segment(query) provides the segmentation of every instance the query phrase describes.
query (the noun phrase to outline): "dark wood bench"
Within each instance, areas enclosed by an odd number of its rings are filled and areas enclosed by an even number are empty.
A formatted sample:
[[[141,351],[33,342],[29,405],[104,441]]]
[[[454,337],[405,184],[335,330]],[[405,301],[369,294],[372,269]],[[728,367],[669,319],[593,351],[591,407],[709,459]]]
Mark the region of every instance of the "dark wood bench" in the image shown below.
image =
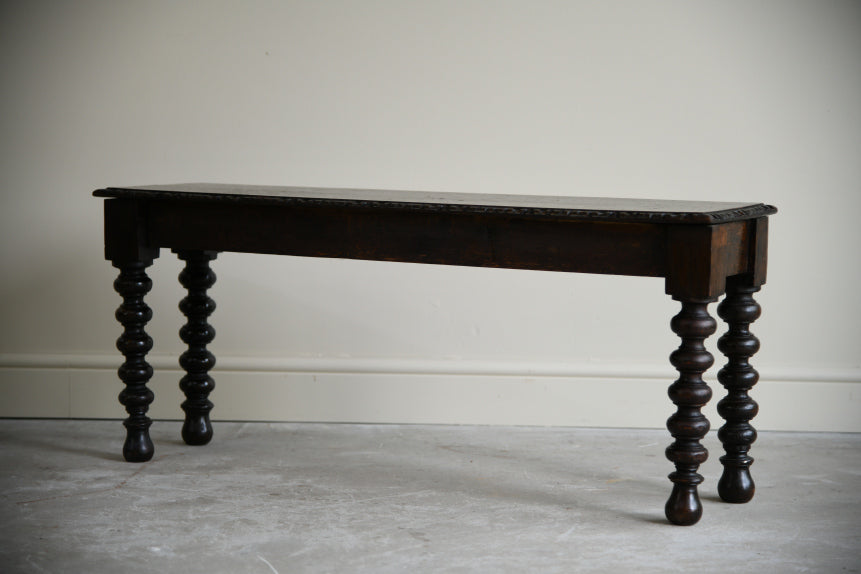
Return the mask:
[[[222,251],[555,271],[664,277],[667,293],[681,303],[681,311],[671,320],[671,328],[682,340],[669,359],[681,375],[668,389],[676,410],[666,423],[674,440],[665,453],[677,469],[669,475],[674,487],[665,509],[669,521],[687,526],[698,521],[703,509],[696,490],[703,478],[697,471],[709,454],[700,442],[711,426],[701,410],[713,394],[701,376],[715,361],[703,343],[718,327],[706,307],[726,293],[716,312],[729,324],[717,347],[729,358],[717,377],[728,393],[717,405],[725,422],[718,435],[727,453],[720,459],[725,469],[717,487],[723,501],[745,503],[754,495],[749,450],[757,435],[750,422],[759,408],[747,393],[759,378],[749,361],[760,345],[748,327],[761,313],[753,295],[766,280],[768,216],[777,210],[765,204],[535,196],[452,194],[370,190],[245,186],[213,184],[172,185],[99,189],[93,195],[105,198],[105,255],[120,272],[113,286],[124,300],[115,314],[125,330],[116,343],[125,360],[118,372],[125,387],[118,397],[128,413],[123,453],[126,461],[145,462],[153,456],[147,412],[154,395],[146,386],[153,373],[145,358],[153,343],[144,329],[152,314],[144,299],[152,284],[145,271],[163,248],[170,248],[186,263],[179,280],[189,293],[179,304],[188,321],[179,334],[188,347],[179,360],[186,373],[179,384],[185,394],[182,436],[188,444],[207,444],[212,436],[209,395],[215,385],[208,372],[216,361],[206,347],[215,335],[207,320],[215,305],[206,293],[216,280],[209,263]]]

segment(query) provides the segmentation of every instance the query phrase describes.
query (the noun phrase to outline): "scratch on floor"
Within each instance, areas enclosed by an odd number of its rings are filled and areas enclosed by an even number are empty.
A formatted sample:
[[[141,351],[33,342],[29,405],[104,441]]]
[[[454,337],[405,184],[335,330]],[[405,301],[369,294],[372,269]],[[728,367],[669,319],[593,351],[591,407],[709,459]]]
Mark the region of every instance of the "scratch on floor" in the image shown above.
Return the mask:
[[[421,495],[433,491],[426,489],[423,490],[387,495],[358,499],[351,496],[351,503],[357,504],[359,503],[374,502],[378,501],[404,497],[412,497]]]
[[[113,486],[100,489],[68,493],[54,496],[16,502],[16,504],[21,505],[47,501],[102,493],[122,489],[127,483],[133,479],[144,470],[146,469],[147,465],[143,465],[129,476],[117,484]],[[166,457],[160,457],[159,460]]]
[[[279,574],[279,573],[275,567],[267,560],[263,557],[263,556],[259,555],[257,557],[267,565],[271,570],[274,574]]]
[[[570,536],[577,528],[578,527],[574,526],[570,528],[565,532],[557,536],[556,541],[560,542],[570,537]]]

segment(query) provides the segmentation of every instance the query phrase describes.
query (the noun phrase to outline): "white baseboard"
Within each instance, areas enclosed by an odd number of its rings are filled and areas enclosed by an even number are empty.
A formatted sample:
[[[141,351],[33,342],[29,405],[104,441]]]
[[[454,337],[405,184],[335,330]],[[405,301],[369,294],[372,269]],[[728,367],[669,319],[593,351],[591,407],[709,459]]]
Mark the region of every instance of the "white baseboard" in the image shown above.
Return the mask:
[[[639,428],[661,428],[674,409],[665,393],[676,374],[672,367],[593,364],[511,363],[447,360],[427,360],[224,357],[211,373],[216,381],[212,420],[519,425]],[[0,417],[69,418],[124,418],[125,412],[116,400],[122,386],[115,373],[121,357],[110,355],[1,355],[0,360]],[[761,371],[761,380],[752,393],[761,409],[753,424],[760,430],[861,432],[861,371],[849,369],[811,372],[795,369],[784,372]],[[149,385],[157,395],[149,414],[156,419],[180,419],[182,396],[177,384],[181,374],[174,356],[147,357],[157,371]],[[716,429],[722,424],[714,408],[724,389],[714,380],[715,368],[706,375],[716,395],[704,411]]]

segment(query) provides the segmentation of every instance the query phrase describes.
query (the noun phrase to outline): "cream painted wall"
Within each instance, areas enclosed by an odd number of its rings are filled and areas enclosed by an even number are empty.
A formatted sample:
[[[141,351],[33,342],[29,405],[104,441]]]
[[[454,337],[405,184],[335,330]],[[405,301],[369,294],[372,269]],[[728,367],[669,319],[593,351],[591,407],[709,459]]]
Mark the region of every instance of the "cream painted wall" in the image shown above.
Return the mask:
[[[467,192],[556,194],[764,201],[781,208],[772,220],[769,282],[759,298],[765,313],[753,330],[764,341],[755,363],[761,372],[759,428],[861,431],[861,315],[858,298],[861,194],[861,8],[858,2],[508,1],[74,1],[72,2],[4,2],[0,8],[0,131],[0,262],[0,416],[121,417],[116,379],[114,270],[101,257],[101,205],[88,192],[109,185],[201,181],[413,189]],[[675,376],[666,356],[678,343],[667,323],[676,310],[660,280],[224,254],[215,262],[217,313],[215,418],[644,426],[661,426],[672,409],[663,390]],[[151,270],[155,377],[154,417],[179,417],[177,389],[179,263],[165,252]]]

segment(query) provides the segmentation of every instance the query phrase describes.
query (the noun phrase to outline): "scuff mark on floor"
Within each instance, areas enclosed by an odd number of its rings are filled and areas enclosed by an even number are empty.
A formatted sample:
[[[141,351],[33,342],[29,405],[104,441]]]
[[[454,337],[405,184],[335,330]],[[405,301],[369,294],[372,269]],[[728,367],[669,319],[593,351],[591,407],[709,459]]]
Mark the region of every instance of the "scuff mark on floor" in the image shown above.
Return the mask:
[[[274,574],[279,574],[279,573],[275,567],[267,560],[262,556],[258,554],[257,558],[264,562],[271,570]]]
[[[16,502],[16,504],[21,505],[36,503],[46,501],[55,500],[108,492],[121,489],[126,486],[129,482],[146,469],[147,465],[144,464],[129,476],[117,484],[113,486],[99,489],[68,493],[60,495]],[[154,460],[156,461],[171,455],[165,455]]]

